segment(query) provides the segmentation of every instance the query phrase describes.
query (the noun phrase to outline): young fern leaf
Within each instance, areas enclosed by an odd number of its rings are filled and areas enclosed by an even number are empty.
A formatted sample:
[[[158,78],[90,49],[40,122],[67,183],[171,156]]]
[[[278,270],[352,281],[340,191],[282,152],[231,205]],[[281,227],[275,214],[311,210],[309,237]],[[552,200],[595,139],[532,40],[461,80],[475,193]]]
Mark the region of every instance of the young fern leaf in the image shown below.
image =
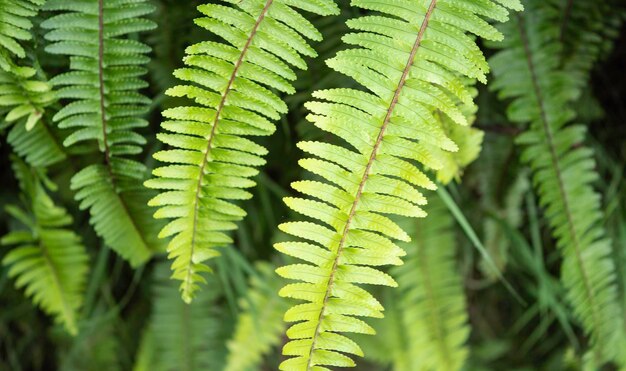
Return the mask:
[[[21,222],[27,229],[10,232],[0,240],[1,245],[17,245],[5,255],[2,263],[9,267],[8,276],[16,279],[16,287],[25,289],[26,296],[31,297],[34,303],[47,313],[51,315],[73,335],[77,334],[78,311],[82,303],[82,297],[88,269],[88,256],[80,239],[71,229],[72,219],[65,209],[54,204],[38,177],[26,164],[15,158],[12,166],[28,204],[26,210],[15,206],[7,206],[7,212]]]
[[[538,0],[526,1],[529,10],[503,27],[507,40],[499,47],[503,49],[490,60],[496,78],[493,87],[499,91],[501,97],[513,99],[508,111],[509,120],[530,126],[516,141],[523,147],[522,160],[528,164],[534,172],[533,181],[562,256],[561,279],[567,291],[567,297],[576,316],[591,340],[593,358],[587,359],[598,368],[604,363],[624,356],[625,347],[620,309],[617,299],[616,272],[611,256],[611,244],[602,225],[600,198],[591,185],[597,178],[592,150],[583,145],[586,133],[583,126],[569,124],[575,117],[568,105],[577,95],[576,81],[559,68],[560,45],[553,17],[556,13],[550,5]]]
[[[242,300],[242,312],[239,316],[233,338],[228,343],[229,353],[224,371],[239,371],[258,370],[261,365],[262,357],[266,354],[280,342],[285,328],[282,318],[285,312],[289,307],[287,300],[277,295],[281,282],[275,274],[270,264],[258,264],[257,273],[251,280],[251,286],[248,296]]]
[[[146,182],[147,187],[159,189],[163,192],[150,201],[150,205],[160,207],[154,217],[173,219],[160,233],[161,238],[173,236],[168,246],[169,258],[174,260],[172,266],[173,278],[181,281],[182,298],[187,302],[191,301],[203,278],[200,273],[211,271],[205,262],[219,253],[214,249],[232,242],[226,232],[236,228],[235,222],[243,218],[246,213],[232,202],[250,198],[251,194],[244,190],[256,184],[250,179],[258,173],[257,167],[263,165],[266,149],[244,137],[271,135],[276,128],[268,119],[277,120],[286,110],[286,105],[271,89],[286,93],[294,93],[290,81],[296,78],[291,66],[304,69],[306,65],[301,56],[316,56],[315,52],[304,39],[321,40],[321,34],[294,9],[297,8],[323,15],[336,14],[338,9],[332,0],[301,1],[297,0],[228,0],[233,6],[210,4],[200,6],[199,10],[208,17],[196,19],[197,24],[224,39],[228,43],[204,42],[189,47],[184,61],[187,67],[175,71],[175,75],[182,80],[193,84],[177,86],[167,91],[167,95],[192,99],[197,105],[179,107],[165,111],[162,115],[171,120],[161,123],[166,132],[158,135],[159,140],[175,148],[154,154],[157,160],[170,164],[153,171],[156,178]]]
[[[430,217],[425,221],[405,223],[407,232],[413,239],[412,243],[406,244],[407,256],[405,264],[395,269],[391,274],[398,279],[401,289],[396,294],[394,299],[398,301],[401,308],[403,327],[407,341],[405,345],[410,362],[404,370],[408,371],[421,370],[445,370],[452,371],[462,369],[468,357],[469,350],[466,344],[470,331],[462,281],[456,262],[456,240],[453,227],[454,221],[450,212],[439,198],[433,198],[426,209]]]
[[[40,7],[44,4],[45,0],[0,0],[0,69],[8,72],[14,70],[19,71],[21,68],[16,65],[14,61],[15,58],[26,58],[26,52],[24,48],[20,43],[31,39],[32,37],[30,30],[32,27],[32,23],[29,18],[37,15]]]
[[[11,126],[7,138],[16,153],[27,161],[30,166],[41,168],[47,167],[65,160],[67,156],[60,141],[44,121],[45,109],[57,100],[48,83],[34,78],[36,71],[31,68],[21,68],[10,72],[0,71],[0,107],[4,107],[9,110],[4,119],[5,123],[3,127]]]
[[[294,189],[319,201],[303,198],[286,198],[286,203],[295,211],[323,223],[291,222],[280,225],[281,231],[311,242],[289,242],[275,244],[278,250],[313,264],[295,264],[280,268],[276,271],[286,278],[303,281],[285,286],[279,294],[309,302],[292,307],[285,315],[285,321],[297,323],[286,332],[291,341],[284,346],[283,354],[294,356],[281,364],[282,370],[327,370],[326,366],[350,367],[356,364],[345,354],[363,355],[360,347],[340,332],[373,333],[373,329],[355,316],[382,317],[383,306],[369,293],[355,284],[397,285],[394,279],[372,266],[400,265],[404,252],[393,240],[410,241],[409,235],[383,213],[419,218],[426,215],[420,207],[427,201],[417,187],[434,190],[436,185],[412,161],[437,171],[444,165],[437,160],[444,151],[454,152],[459,148],[446,134],[433,114],[440,111],[458,125],[468,125],[467,120],[455,101],[471,102],[472,96],[457,75],[485,82],[488,66],[480,50],[468,33],[493,40],[500,40],[503,36],[482,17],[505,21],[509,10],[488,0],[444,0],[408,1],[353,0],[352,6],[383,13],[350,20],[347,25],[358,32],[345,35],[344,42],[358,47],[340,52],[327,63],[334,69],[353,78],[369,90],[337,89],[315,92],[314,97],[325,100],[306,104],[312,112],[309,118],[316,126],[347,141],[354,149],[318,142],[300,142],[299,148],[317,157],[300,161],[302,167],[327,181],[301,181],[293,184]]]
[[[57,94],[59,99],[73,100],[53,117],[60,127],[75,129],[64,141],[64,145],[68,146],[87,141],[96,141],[105,163],[89,165],[73,177],[71,186],[82,209],[90,209],[91,222],[106,244],[135,266],[144,263],[159,246],[151,236],[156,234],[149,210],[144,204],[150,196],[141,186],[147,172],[144,165],[127,157],[141,153],[145,139],[133,130],[147,126],[148,122],[140,117],[147,112],[150,100],[136,91],[148,85],[140,78],[145,72],[150,48],[141,42],[123,36],[133,33],[150,30],[156,27],[154,23],[141,17],[153,11],[154,7],[143,0],[89,0],[81,1],[49,0],[43,9],[50,11],[64,11],[42,22],[42,27],[52,30],[46,34],[46,39],[52,42],[46,49],[49,53],[70,56],[70,72],[56,76],[50,82],[59,88]]]

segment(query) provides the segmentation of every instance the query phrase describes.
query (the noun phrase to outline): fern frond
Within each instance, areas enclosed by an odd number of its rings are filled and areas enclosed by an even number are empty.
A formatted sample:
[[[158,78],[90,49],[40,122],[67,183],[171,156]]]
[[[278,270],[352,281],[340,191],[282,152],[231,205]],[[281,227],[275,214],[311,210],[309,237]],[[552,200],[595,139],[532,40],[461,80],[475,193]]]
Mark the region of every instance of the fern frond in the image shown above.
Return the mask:
[[[35,77],[36,72],[35,68],[18,66],[14,60],[26,57],[27,51],[22,43],[32,38],[31,33],[32,23],[30,19],[36,15],[45,0],[0,0],[0,108],[6,108],[8,112],[4,118],[3,128],[12,126],[7,139],[14,149],[14,151],[34,167],[46,167],[64,160],[66,156],[58,140],[45,123],[38,124],[43,119],[45,108],[56,101],[50,86],[47,82]]]
[[[466,344],[470,330],[461,277],[456,259],[456,238],[452,215],[440,198],[434,197],[425,209],[429,215],[427,220],[404,220],[401,224],[412,238],[412,242],[403,245],[407,252],[405,264],[391,269],[390,274],[399,281],[400,290],[384,288],[382,295],[382,302],[385,307],[385,318],[373,325],[378,335],[372,339],[361,337],[367,360],[386,365],[391,365],[394,371],[426,371],[435,370],[450,371],[462,369],[468,357],[469,350]]]
[[[435,189],[435,184],[414,163],[437,171],[444,165],[437,159],[445,153],[457,151],[458,147],[446,134],[434,114],[439,111],[458,125],[466,126],[469,122],[455,101],[470,103],[473,97],[457,75],[485,82],[488,65],[470,33],[490,40],[500,40],[502,35],[483,18],[507,21],[509,10],[490,1],[463,1],[353,0],[353,6],[382,13],[350,20],[347,25],[356,32],[345,36],[343,41],[357,48],[340,52],[327,63],[334,69],[351,77],[369,90],[337,89],[315,92],[314,96],[325,101],[310,102],[306,106],[312,113],[309,118],[316,126],[345,140],[353,149],[320,142],[300,142],[299,148],[317,157],[301,160],[301,166],[326,181],[301,181],[293,184],[294,189],[319,201],[303,198],[287,198],[285,203],[295,211],[320,222],[294,222],[282,224],[280,230],[310,242],[289,242],[276,244],[277,250],[310,263],[289,265],[276,270],[281,276],[303,282],[286,285],[280,295],[307,301],[290,309],[284,317],[287,322],[298,322],[286,332],[291,341],[283,348],[284,355],[295,356],[280,364],[283,370],[327,370],[326,366],[348,367],[356,364],[345,354],[363,355],[360,346],[340,333],[347,332],[372,334],[374,329],[356,316],[382,317],[383,307],[369,292],[354,284],[398,285],[393,278],[374,267],[391,264],[400,265],[404,252],[392,240],[410,241],[410,236],[384,213],[423,218],[425,212],[419,207],[427,202],[418,188]]]
[[[49,0],[43,8],[48,11],[64,11],[43,21],[42,27],[50,30],[45,37],[52,43],[45,48],[48,53],[70,56],[70,71],[55,77],[50,82],[57,88],[57,98],[71,101],[53,117],[61,128],[69,128],[74,131],[64,141],[65,147],[87,141],[96,142],[104,158],[104,164],[92,164],[77,173],[72,180],[72,189],[77,191],[76,197],[81,203],[81,208],[90,210],[91,222],[106,244],[135,266],[145,262],[159,247],[155,240],[149,238],[157,232],[152,230],[154,226],[149,217],[150,211],[143,202],[151,196],[142,191],[142,183],[145,179],[146,169],[144,165],[128,157],[141,153],[145,139],[134,130],[148,126],[148,121],[141,118],[147,111],[150,100],[136,91],[148,85],[140,77],[146,73],[145,65],[149,60],[150,47],[131,38],[127,35],[153,29],[156,24],[141,17],[153,11],[154,7],[143,0],[95,0],[79,1]]]
[[[232,319],[216,304],[219,294],[217,278],[213,275],[209,284],[213,290],[206,290],[198,295],[197,299],[192,304],[186,304],[180,300],[177,284],[169,278],[169,267],[165,264],[159,264],[156,268],[154,275],[154,305],[150,323],[156,360],[154,362],[156,369],[165,371],[176,370],[182,371],[207,370],[219,370],[223,369],[226,354],[225,340],[232,331]]]
[[[571,0],[550,0],[559,12],[559,40],[562,44],[562,67],[575,82],[580,94],[587,84],[591,70],[596,62],[607,54],[612,49],[614,40],[619,36],[621,26],[623,22],[623,14],[626,9],[620,2],[611,0],[600,2],[577,1]]]
[[[20,70],[14,61],[17,58],[22,58],[26,57],[26,52],[24,48],[20,43],[31,39],[32,35],[30,31],[33,25],[30,19],[38,13],[40,7],[44,4],[45,0],[0,0],[0,69],[5,71]]]
[[[26,229],[10,232],[0,240],[1,245],[16,245],[5,256],[2,263],[9,267],[8,276],[16,279],[16,287],[25,289],[26,296],[31,297],[34,303],[47,313],[55,317],[71,334],[76,335],[78,311],[82,303],[82,293],[85,285],[88,266],[88,257],[80,239],[71,229],[72,219],[65,209],[56,205],[45,190],[35,172],[29,169],[26,164],[15,158],[13,164],[13,168],[28,203],[26,210],[16,206],[7,207],[7,212],[21,222]]]
[[[203,278],[200,273],[211,271],[204,262],[218,254],[215,248],[230,243],[231,239],[226,232],[236,228],[235,222],[245,217],[245,212],[232,202],[250,198],[251,194],[245,190],[256,185],[251,179],[258,173],[257,167],[263,165],[266,149],[245,137],[271,135],[276,128],[270,120],[277,120],[286,110],[286,105],[271,89],[286,93],[293,93],[291,82],[296,77],[291,66],[304,69],[307,65],[301,56],[315,56],[315,52],[304,39],[320,40],[321,35],[295,8],[324,15],[335,14],[338,10],[332,0],[319,0],[308,2],[288,0],[228,0],[233,6],[210,4],[200,6],[199,10],[208,17],[196,19],[197,24],[224,39],[226,43],[204,42],[188,47],[184,61],[187,66],[174,72],[179,79],[193,84],[176,86],[166,93],[172,97],[187,97],[197,105],[179,107],[165,111],[162,115],[171,120],[161,123],[165,132],[158,135],[159,140],[175,148],[156,153],[154,158],[168,164],[153,171],[156,178],[146,182],[147,187],[163,190],[161,194],[150,201],[150,205],[160,207],[154,217],[173,220],[160,232],[160,237],[173,237],[168,247],[174,278],[181,281],[182,298],[187,302],[191,301]]]
[[[281,282],[275,274],[271,265],[265,263],[257,265],[257,274],[251,278],[251,286],[248,296],[242,300],[242,312],[239,316],[233,338],[228,343],[229,353],[224,371],[250,371],[259,369],[262,356],[266,354],[281,341],[285,328],[282,318],[289,306],[289,302],[277,295]]]
[[[577,95],[576,82],[564,71],[559,69],[560,44],[558,40],[558,30],[553,26],[556,9],[549,4],[538,0],[528,0],[528,11],[505,26],[506,41],[500,46],[503,50],[493,57],[491,61],[496,79],[493,85],[500,93],[500,97],[514,99],[508,110],[509,120],[530,125],[517,141],[524,148],[522,158],[533,170],[533,180],[563,259],[561,273],[567,296],[575,314],[591,340],[596,367],[619,356],[624,351],[624,346],[615,278],[615,267],[611,258],[611,244],[602,225],[602,215],[599,196],[591,185],[597,178],[593,152],[583,145],[586,133],[584,126],[569,124],[575,117],[569,105]]]
[[[7,138],[16,153],[34,167],[44,168],[62,161],[68,158],[60,141],[44,120],[45,109],[57,100],[48,83],[35,78],[36,71],[31,68],[23,68],[10,72],[0,71],[0,106],[9,109],[4,119],[6,126],[11,126]]]
[[[394,298],[399,301],[402,310],[403,326],[407,340],[407,350],[406,354],[410,355],[408,370],[446,370],[450,371],[462,369],[469,353],[466,343],[470,331],[462,281],[456,262],[456,238],[453,227],[454,221],[450,212],[439,199],[433,198],[426,209],[429,215],[426,221],[406,223],[406,230],[413,239],[412,243],[405,245],[407,256],[405,264],[391,272],[397,279],[401,288]]]

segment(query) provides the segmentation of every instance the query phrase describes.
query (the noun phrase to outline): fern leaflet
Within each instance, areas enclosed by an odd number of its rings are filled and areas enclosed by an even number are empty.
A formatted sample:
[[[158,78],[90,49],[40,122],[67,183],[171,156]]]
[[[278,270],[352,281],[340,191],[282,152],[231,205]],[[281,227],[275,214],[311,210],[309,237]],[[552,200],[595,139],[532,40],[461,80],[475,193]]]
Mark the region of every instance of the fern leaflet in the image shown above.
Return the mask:
[[[22,69],[15,64],[14,59],[26,57],[26,51],[20,43],[31,39],[32,37],[30,30],[32,27],[32,23],[29,18],[35,16],[38,12],[40,7],[44,4],[45,0],[0,0],[0,69],[8,72],[14,70],[18,71]]]
[[[500,46],[503,50],[490,59],[496,78],[493,87],[499,90],[501,98],[512,98],[513,102],[509,107],[508,114],[510,121],[530,124],[526,132],[518,137],[517,142],[524,147],[522,158],[534,170],[533,180],[563,259],[561,271],[562,281],[567,291],[567,297],[585,331],[591,338],[593,357],[590,361],[597,367],[622,355],[625,343],[621,331],[620,308],[617,301],[617,287],[615,283],[615,267],[611,259],[611,244],[601,224],[600,196],[593,189],[592,182],[597,179],[592,151],[583,145],[586,129],[580,125],[568,125],[575,117],[568,105],[577,95],[577,82],[559,68],[560,45],[552,17],[555,13],[551,5],[537,0],[528,0],[528,11],[503,28],[508,39]]]
[[[458,147],[447,135],[433,114],[440,112],[459,125],[469,125],[455,101],[471,102],[472,95],[457,75],[485,82],[488,66],[480,50],[468,33],[497,41],[503,36],[482,17],[505,21],[508,17],[508,9],[487,0],[449,1],[445,0],[407,1],[353,0],[353,6],[382,13],[350,20],[347,25],[357,32],[346,35],[343,42],[358,47],[341,52],[327,62],[332,68],[355,79],[371,92],[348,89],[334,89],[315,92],[313,96],[326,102],[311,102],[306,105],[312,112],[309,118],[316,126],[347,141],[356,151],[335,145],[318,142],[300,142],[299,148],[317,157],[301,160],[300,166],[327,181],[301,181],[293,184],[294,189],[319,201],[303,198],[286,198],[287,205],[300,214],[320,221],[329,227],[310,222],[291,222],[280,225],[282,231],[311,242],[290,242],[276,244],[277,250],[313,264],[294,264],[276,270],[281,276],[303,282],[287,285],[281,291],[281,295],[307,301],[290,309],[284,317],[287,322],[298,322],[286,331],[291,341],[284,346],[283,353],[294,357],[280,364],[283,370],[326,370],[326,366],[350,367],[356,364],[345,354],[363,355],[357,343],[338,333],[345,332],[372,334],[373,328],[355,316],[382,317],[383,307],[372,295],[355,284],[397,285],[392,277],[371,266],[400,265],[404,252],[393,240],[410,241],[409,235],[383,213],[417,217],[426,216],[420,206],[426,203],[425,196],[416,188],[435,189],[435,184],[411,162],[416,162],[430,169],[441,169],[443,165],[438,159],[444,153],[457,151]],[[501,1],[508,4],[519,7],[519,2]]]
[[[141,42],[122,36],[155,28],[154,23],[141,17],[153,11],[153,6],[142,0],[95,0],[79,1],[49,0],[43,9],[50,11],[65,11],[42,22],[42,27],[50,29],[45,38],[52,42],[46,49],[50,53],[70,56],[71,71],[52,78],[51,83],[58,88],[57,94],[59,99],[73,100],[53,116],[59,127],[75,130],[64,140],[64,145],[68,146],[87,141],[95,141],[104,156],[104,164],[93,164],[86,167],[73,177],[71,186],[82,209],[90,209],[91,221],[96,231],[108,245],[135,266],[145,262],[159,246],[151,237],[155,226],[150,217],[150,211],[144,204],[150,196],[143,191],[142,182],[145,178],[146,170],[144,165],[125,156],[140,154],[145,139],[133,130],[147,126],[148,122],[140,117],[146,113],[150,100],[136,91],[147,86],[140,77],[147,72],[144,66],[150,59],[145,55],[150,52],[150,48]]]
[[[244,190],[256,184],[250,179],[258,173],[257,167],[263,165],[266,149],[244,137],[270,135],[276,128],[268,119],[277,120],[286,110],[286,105],[271,89],[286,93],[295,91],[289,81],[296,78],[290,65],[303,69],[307,67],[301,56],[315,56],[315,52],[304,39],[320,40],[321,34],[293,8],[298,8],[323,15],[334,14],[339,10],[331,0],[319,0],[308,2],[289,0],[228,0],[237,7],[212,4],[200,6],[199,10],[208,17],[195,20],[197,24],[224,39],[227,43],[203,42],[189,47],[184,61],[187,66],[174,72],[179,79],[194,84],[177,86],[167,91],[170,96],[191,98],[197,106],[184,106],[165,111],[162,115],[171,120],[161,123],[166,132],[158,135],[159,140],[175,148],[154,154],[156,159],[171,164],[153,170],[156,178],[145,182],[148,187],[163,190],[161,194],[150,201],[150,205],[160,207],[154,217],[173,219],[159,234],[163,238],[173,236],[168,246],[169,258],[174,260],[172,266],[173,278],[181,281],[182,298],[187,302],[191,301],[203,278],[200,273],[211,271],[204,262],[219,254],[214,248],[230,243],[231,239],[225,232],[237,228],[234,222],[243,218],[246,212],[231,202],[250,198],[251,194]]]
[[[64,160],[66,156],[61,145],[55,135],[45,123],[37,124],[44,119],[45,108],[56,101],[50,85],[46,82],[35,77],[37,71],[30,67],[20,67],[15,62],[16,58],[24,59],[27,54],[27,48],[21,44],[32,38],[30,30],[32,26],[30,19],[36,15],[45,0],[0,0],[0,107],[4,107],[8,111],[0,128],[11,127],[7,139],[17,153],[31,165],[37,167],[46,167]]]
[[[7,139],[17,154],[23,158],[32,166],[40,168],[47,167],[65,160],[67,156],[59,139],[45,121],[45,111],[48,106],[56,102],[56,98],[48,83],[34,78],[36,70],[23,67],[18,70],[14,69],[11,73],[0,70],[0,106],[9,109],[4,119],[5,123],[2,127],[11,127],[8,134]]]
[[[1,245],[17,245],[4,256],[2,263],[10,267],[8,273],[9,277],[15,277],[17,288],[25,288],[25,294],[47,313],[55,316],[56,320],[64,325],[71,334],[75,335],[77,331],[78,310],[82,303],[82,296],[88,269],[88,257],[79,237],[71,229],[72,219],[65,209],[54,204],[35,172],[29,169],[26,164],[15,158],[13,164],[13,168],[28,203],[27,210],[14,206],[7,207],[7,211],[24,225],[27,229],[12,231],[0,240]]]

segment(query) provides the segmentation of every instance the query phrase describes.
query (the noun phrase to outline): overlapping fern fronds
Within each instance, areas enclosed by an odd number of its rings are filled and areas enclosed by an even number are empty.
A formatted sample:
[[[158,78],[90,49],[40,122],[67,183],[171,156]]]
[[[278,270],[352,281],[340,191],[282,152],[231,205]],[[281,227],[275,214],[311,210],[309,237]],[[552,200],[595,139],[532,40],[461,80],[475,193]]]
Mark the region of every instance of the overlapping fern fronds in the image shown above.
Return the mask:
[[[392,275],[397,278],[401,288],[394,297],[400,304],[404,335],[407,340],[406,345],[409,362],[404,370],[408,371],[415,370],[459,370],[463,368],[469,354],[469,350],[466,344],[469,334],[468,316],[461,276],[456,261],[456,237],[454,232],[452,215],[439,198],[432,198],[426,210],[429,215],[426,220],[404,224],[413,241],[405,246],[407,253],[406,261],[404,265],[395,269]]]
[[[135,266],[147,260],[158,247],[156,238],[152,239],[155,226],[150,217],[150,211],[144,204],[150,196],[143,190],[142,183],[146,174],[145,165],[128,157],[141,153],[145,139],[135,131],[149,124],[143,117],[151,100],[137,92],[148,85],[140,77],[145,73],[150,47],[127,36],[131,34],[153,29],[156,24],[141,17],[153,11],[153,6],[143,0],[94,0],[80,1],[48,0],[43,9],[49,11],[63,11],[43,22],[42,27],[50,30],[45,37],[52,43],[45,48],[48,53],[70,56],[70,72],[55,76],[50,82],[57,88],[57,98],[70,102],[53,117],[61,128],[73,129],[72,133],[64,141],[65,147],[84,142],[96,142],[104,158],[103,163],[89,165],[74,176],[71,185],[82,208],[90,210],[92,224],[105,243]]]
[[[14,60],[26,57],[26,51],[20,43],[24,41],[31,40],[32,36],[30,31],[33,25],[30,19],[36,15],[46,0],[0,0],[0,69],[5,71],[20,70]]]
[[[385,318],[372,325],[378,334],[374,339],[361,338],[368,359],[382,365],[389,365],[394,371],[451,371],[463,369],[468,358],[469,348],[466,343],[469,337],[468,311],[459,267],[457,263],[457,241],[453,224],[453,216],[439,197],[433,197],[425,208],[429,218],[420,220],[404,219],[401,224],[413,239],[410,243],[401,245],[407,250],[406,262],[402,266],[391,268],[390,274],[398,280],[400,289],[383,288],[382,302],[385,307]]]
[[[280,226],[281,230],[308,242],[288,242],[276,244],[277,250],[312,264],[294,264],[276,270],[281,276],[303,282],[286,285],[280,295],[307,301],[291,308],[285,315],[285,321],[296,322],[286,333],[291,340],[284,346],[283,353],[292,357],[280,365],[283,370],[328,370],[327,366],[347,367],[356,365],[348,355],[362,355],[362,351],[356,343],[340,333],[374,333],[372,328],[356,316],[382,317],[383,307],[372,295],[355,284],[397,285],[392,277],[373,267],[391,264],[400,265],[404,252],[393,240],[410,241],[408,233],[384,214],[421,217],[426,215],[420,206],[427,202],[419,188],[436,189],[435,184],[415,165],[437,170],[444,165],[439,159],[444,153],[457,151],[458,147],[448,136],[434,114],[441,113],[458,125],[468,125],[467,119],[456,102],[471,103],[472,95],[459,76],[485,81],[488,65],[470,33],[491,40],[500,40],[503,36],[483,18],[507,21],[509,10],[491,1],[449,0],[407,1],[353,0],[353,6],[382,13],[350,20],[347,25],[356,32],[344,36],[343,41],[357,48],[340,52],[327,63],[334,69],[351,77],[369,90],[335,89],[315,92],[313,96],[324,101],[311,102],[306,105],[312,112],[309,118],[316,126],[346,141],[352,149],[321,142],[301,142],[298,147],[317,158],[302,159],[301,166],[326,181],[309,180],[293,183],[294,189],[319,201],[306,198],[287,198],[285,203],[295,211],[318,222],[287,222]],[[499,1],[516,9],[522,9],[518,1]]]
[[[220,292],[217,277],[211,276],[209,283],[211,290],[206,290],[198,295],[197,299],[192,304],[187,304],[180,300],[177,284],[169,278],[169,269],[166,263],[161,263],[156,268],[154,275],[154,303],[150,323],[150,333],[153,349],[150,370],[161,370],[165,371],[176,370],[192,371],[197,370],[223,370],[226,354],[225,341],[232,330],[231,318],[215,304]]]
[[[34,68],[18,65],[17,60],[25,58],[30,53],[26,42],[32,39],[31,31],[32,23],[30,19],[36,15],[45,0],[0,0],[0,108],[6,109],[6,115],[0,129],[11,127],[7,140],[12,145],[15,152],[27,161],[31,165],[37,167],[46,167],[64,160],[66,156],[61,145],[55,135],[45,123],[38,124],[43,120],[46,107],[55,102],[55,97],[49,84],[38,76]]]
[[[224,371],[245,371],[259,369],[263,356],[270,352],[270,350],[280,342],[285,328],[282,318],[289,305],[288,301],[277,294],[281,281],[277,279],[271,265],[264,263],[257,266],[256,275],[252,277],[249,294],[242,301],[242,313],[239,315],[233,337],[228,343],[229,353]]]
[[[5,256],[2,263],[9,267],[8,276],[16,279],[16,287],[25,289],[26,296],[31,297],[34,303],[47,313],[55,317],[72,335],[77,333],[78,311],[82,303],[82,297],[88,269],[88,256],[80,239],[71,229],[72,219],[65,209],[54,204],[43,185],[35,170],[30,170],[28,166],[16,157],[13,163],[14,172],[18,178],[27,206],[23,208],[14,205],[7,207],[7,211],[26,228],[13,231],[3,237],[0,241],[1,245],[15,245]]]
[[[554,26],[559,9],[540,0],[529,0],[526,12],[505,26],[506,41],[500,46],[502,50],[490,60],[496,77],[493,87],[499,90],[501,97],[514,99],[508,110],[509,120],[530,125],[517,141],[524,149],[521,159],[529,164],[534,173],[533,180],[563,260],[561,272],[570,305],[591,340],[593,357],[589,361],[599,367],[604,363],[624,356],[623,330],[615,280],[615,267],[611,257],[611,244],[603,228],[600,198],[591,185],[597,178],[593,152],[584,145],[586,133],[584,126],[569,123],[575,118],[570,104],[578,92],[577,82],[565,71],[559,69],[561,52],[559,40],[559,29]]]
[[[471,126],[475,121],[478,108],[473,101],[469,100],[462,102],[451,93],[449,98],[456,102],[460,110],[465,117],[468,124],[467,126],[458,125],[448,116],[437,110],[434,116],[440,126],[448,138],[452,140],[457,146],[458,150],[454,152],[444,152],[440,153],[438,159],[441,163],[440,167],[436,172],[436,177],[439,182],[445,185],[454,180],[460,180],[463,173],[464,169],[478,157],[482,149],[482,144],[484,136],[484,132]],[[474,98],[478,93],[475,84],[475,80],[460,77],[465,84],[469,94]]]
[[[162,190],[161,194],[150,201],[150,205],[160,207],[154,217],[173,220],[159,233],[161,237],[173,237],[168,247],[169,256],[172,260],[173,278],[180,280],[182,297],[187,302],[191,301],[203,278],[201,274],[210,270],[205,261],[219,254],[214,248],[230,243],[231,239],[226,232],[236,228],[235,222],[244,217],[245,211],[235,205],[233,201],[251,198],[251,194],[244,190],[256,185],[250,178],[258,173],[257,167],[263,165],[266,149],[245,137],[270,135],[276,128],[270,120],[277,120],[286,110],[286,104],[270,89],[285,93],[293,93],[290,81],[296,78],[291,66],[307,68],[302,56],[317,55],[304,39],[319,40],[322,36],[296,9],[327,15],[336,13],[338,9],[332,0],[318,0],[309,2],[288,0],[228,0],[233,6],[209,4],[198,7],[206,17],[197,19],[197,24],[224,39],[227,43],[203,42],[189,47],[184,61],[187,67],[177,70],[175,76],[190,84],[174,87],[166,93],[171,96],[189,98],[197,104],[167,110],[162,114],[169,120],[161,124],[165,132],[158,135],[159,140],[175,148],[156,153],[155,158],[168,164],[153,171],[156,178],[145,183],[149,187]]]
[[[1,127],[10,127],[7,138],[16,153],[23,158],[32,166],[42,168],[58,163],[67,158],[66,154],[60,140],[55,132],[48,125],[44,118],[46,108],[57,100],[55,96],[47,82],[35,78],[36,71],[31,68],[22,68],[11,72],[0,70],[0,106],[8,110]]]

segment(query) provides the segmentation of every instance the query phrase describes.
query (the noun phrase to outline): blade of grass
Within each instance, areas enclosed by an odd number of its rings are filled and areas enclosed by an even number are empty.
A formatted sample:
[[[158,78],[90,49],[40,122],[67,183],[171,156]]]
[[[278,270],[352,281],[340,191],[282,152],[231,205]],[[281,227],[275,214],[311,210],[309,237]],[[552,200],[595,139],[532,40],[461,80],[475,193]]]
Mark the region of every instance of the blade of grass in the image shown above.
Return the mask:
[[[498,268],[493,259],[478,237],[473,228],[454,200],[443,186],[439,186],[437,192],[440,197],[452,214],[466,235],[485,260],[487,264],[494,273],[498,279],[518,302],[524,306],[528,305],[524,299],[523,299],[510,283],[509,281],[505,279],[502,273]]]

